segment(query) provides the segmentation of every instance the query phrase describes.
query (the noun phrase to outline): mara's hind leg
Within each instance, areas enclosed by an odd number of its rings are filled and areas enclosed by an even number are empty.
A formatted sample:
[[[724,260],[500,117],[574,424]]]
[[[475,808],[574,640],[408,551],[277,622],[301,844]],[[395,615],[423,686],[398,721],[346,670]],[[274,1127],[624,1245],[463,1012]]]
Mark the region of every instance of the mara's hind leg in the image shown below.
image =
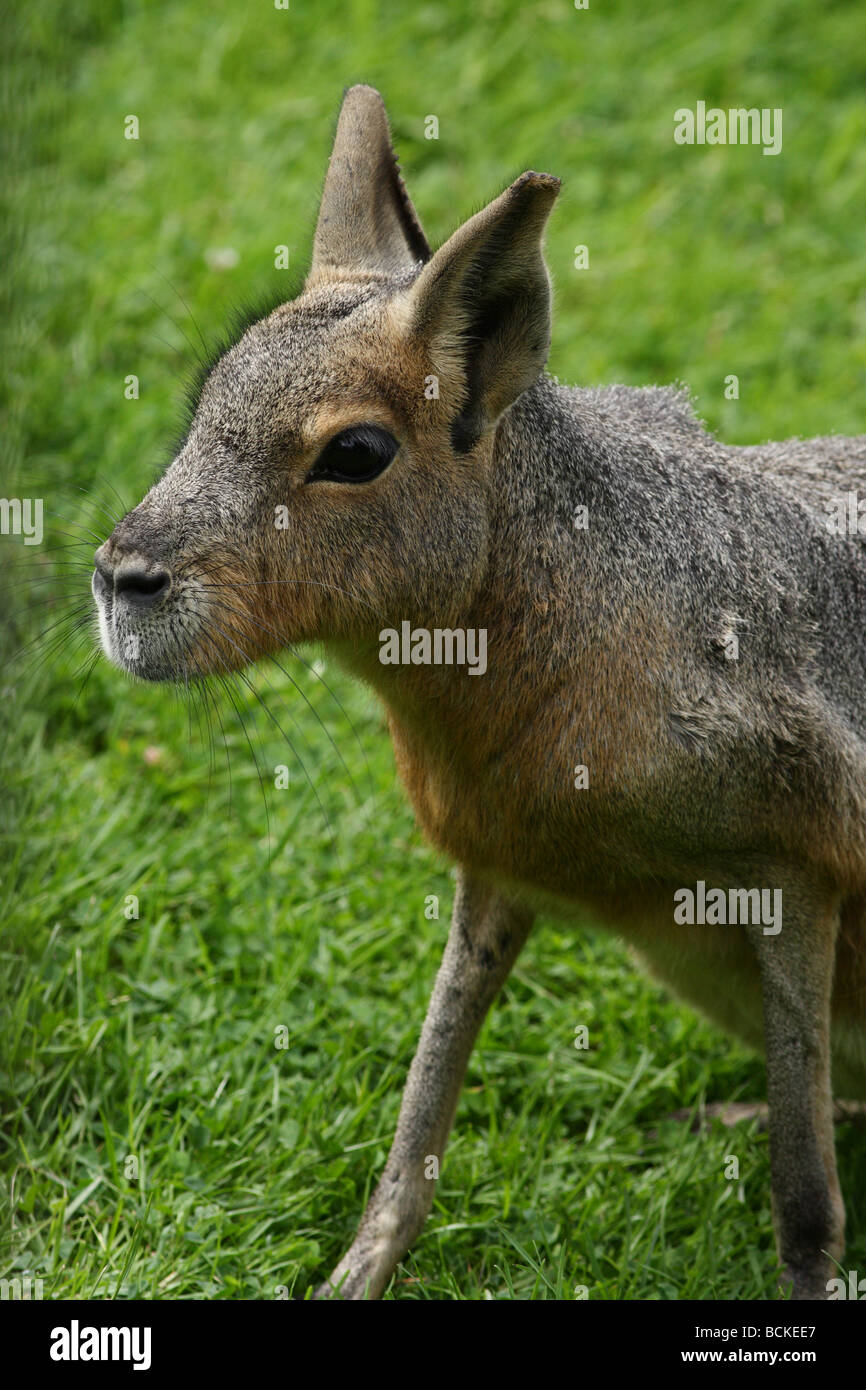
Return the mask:
[[[838,902],[821,895],[812,886],[772,874],[764,881],[782,889],[782,925],[776,934],[765,934],[762,924],[748,928],[759,962],[762,986],[769,1116],[772,1204],[779,1256],[794,1299],[826,1299],[827,1283],[844,1251],[844,1210],[836,1170],[830,1066],[830,1023],[835,947],[839,919]]]
[[[866,1102],[866,896],[861,894],[848,898],[842,905],[840,927],[837,943],[833,996],[833,1080],[835,1094]]]

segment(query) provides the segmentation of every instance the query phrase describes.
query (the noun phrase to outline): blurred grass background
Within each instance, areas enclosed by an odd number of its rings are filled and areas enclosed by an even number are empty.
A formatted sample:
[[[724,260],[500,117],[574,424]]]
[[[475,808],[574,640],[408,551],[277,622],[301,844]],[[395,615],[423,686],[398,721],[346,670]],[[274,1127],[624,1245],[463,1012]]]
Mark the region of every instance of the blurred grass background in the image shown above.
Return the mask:
[[[865,430],[866,14],[858,3],[736,0],[715,11],[700,0],[658,5],[541,3],[311,4],[49,0],[37,7],[4,7],[2,249],[2,494],[45,499],[45,545],[3,542],[2,806],[3,1008],[3,1275],[42,1277],[46,1296],[271,1298],[312,1288],[342,1251],[383,1161],[444,937],[453,889],[449,868],[424,846],[395,780],[389,743],[377,706],[314,653],[274,668],[252,679],[302,759],[243,688],[192,714],[173,692],[132,685],[100,660],[90,670],[89,552],[168,460],[200,339],[218,341],[230,311],[274,283],[274,246],[289,245],[292,274],[303,270],[342,87],[363,80],[383,90],[409,189],[434,244],[526,167],[550,170],[565,180],[547,243],[556,296],[552,371],[573,383],[687,381],[708,424],[730,441]],[[753,1126],[696,1129],[668,1117],[680,1107],[763,1095],[763,1066],[633,971],[615,939],[542,923],[481,1035],[428,1227],[398,1271],[389,1297],[542,1298],[702,1298],[774,1295],[766,1137]],[[783,151],[674,145],[673,111],[696,104],[783,108]],[[847,1267],[866,1264],[866,1141],[850,1126],[838,1138],[851,1235]],[[592,1055],[574,1051],[574,1028],[589,1025]],[[273,789],[273,766],[290,766],[290,789]],[[127,114],[139,117],[139,141],[122,138]],[[589,246],[589,269],[574,269],[574,246]],[[727,1155],[739,1157],[740,1182],[725,1180]],[[739,400],[724,399],[724,379],[739,376]],[[124,399],[129,374],[140,377],[140,399]],[[429,894],[440,898],[439,921],[424,917]],[[424,139],[426,116],[439,118],[439,139]]]

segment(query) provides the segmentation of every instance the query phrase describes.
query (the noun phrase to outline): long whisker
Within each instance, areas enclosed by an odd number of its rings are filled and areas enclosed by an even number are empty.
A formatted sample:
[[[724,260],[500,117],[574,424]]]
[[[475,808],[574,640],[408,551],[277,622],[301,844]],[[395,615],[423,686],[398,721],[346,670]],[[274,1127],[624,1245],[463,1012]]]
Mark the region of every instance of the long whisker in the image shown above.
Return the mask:
[[[268,836],[269,854],[269,863],[271,858],[271,836],[270,815],[266,787],[255,750],[244,719],[242,709],[235,699],[235,693],[225,676],[217,675],[214,678],[228,697],[234,708],[240,723],[252,757],[263,798]],[[217,703],[211,692],[211,697],[222,729],[227,761],[229,761],[229,751],[228,742]],[[220,659],[220,655],[215,645],[208,640],[208,646],[217,664]],[[231,779],[231,768],[229,763],[229,774]]]
[[[18,659],[26,652],[44,641],[47,636],[60,625],[67,622],[78,613],[88,618],[92,615],[92,603],[88,600],[79,603],[72,609],[47,627],[33,639],[14,651],[11,658],[13,661]]]
[[[299,684],[279,661],[270,653],[268,658],[289,681],[311,711],[334,750],[347,777],[356,797],[361,800],[360,794],[351,772],[344,759],[337,744],[310,700]],[[221,601],[220,613],[230,612],[241,618],[251,622],[262,631],[269,633],[284,644],[284,638],[273,628],[248,615],[243,611]],[[357,740],[358,735],[345,711],[334,695],[336,702],[347,719]],[[275,689],[272,683],[268,680],[269,687]],[[371,778],[371,794],[374,792]],[[286,709],[285,702],[281,701]],[[237,633],[237,629],[231,629]]]
[[[151,262],[151,266],[178,298],[186,311],[195,328],[205,354],[203,360],[194,348],[199,361],[203,363],[210,357],[210,350],[202,334],[199,326],[185,298],[172,282]]]
[[[209,764],[207,799],[209,803],[214,780],[216,760],[216,752],[211,713],[211,704],[216,713],[222,732],[229,782],[229,814],[231,814],[233,801],[232,774],[225,731],[217,702],[204,680],[194,680],[191,685],[187,660],[183,659],[183,681],[187,699],[188,721],[188,736],[191,744],[192,735],[191,718],[191,710],[195,708],[196,720],[200,735],[202,731],[202,713],[205,721]],[[180,621],[181,630],[185,632],[189,641],[189,633],[186,625],[181,616]],[[193,690],[198,698],[193,700]]]
[[[89,541],[78,539],[63,545],[46,547],[42,545],[32,552],[32,556],[26,556],[3,567],[4,569],[13,568],[23,568],[30,565],[48,555],[53,555],[62,551],[72,550],[84,546],[89,546]]]
[[[109,511],[104,499],[96,495],[92,489],[81,485],[69,486],[50,479],[37,490],[59,498],[69,506],[86,511],[91,518],[97,517],[110,522],[112,529],[121,518],[121,514],[116,515]],[[75,517],[63,518],[62,516],[58,519],[74,521]]]
[[[66,557],[59,559],[52,559],[44,565],[39,564],[43,556],[51,554],[51,551],[42,551],[25,560],[3,564],[3,571],[16,571],[25,575],[32,574],[37,577],[41,568],[42,576],[50,576],[61,572],[63,568],[85,571],[92,573],[94,566],[84,558]]]
[[[120,494],[113,482],[103,474],[96,472],[93,476],[100,482],[106,484],[114,494],[120,504],[121,510],[121,514],[120,519],[128,513],[131,509],[128,504]]]
[[[202,363],[201,355],[183,328],[169,311],[146,290],[141,289],[140,293],[149,300],[160,312],[166,316],[182,336],[190,350],[199,362]],[[165,343],[174,352],[171,344]],[[155,265],[150,268],[156,270]]]
[[[86,668],[84,676],[76,694],[73,704],[73,709],[77,706],[80,699],[84,692],[92,674],[99,660],[101,653],[100,649],[96,648],[74,673],[72,679],[75,680],[79,673]]]
[[[271,857],[271,837],[270,814],[265,783],[257,756],[244,719],[242,709],[228,680],[224,676],[218,675],[214,678],[228,697],[234,708],[237,715],[252,757],[260,787],[265,811],[269,852],[269,864]],[[216,648],[211,647],[218,659]],[[226,750],[228,756],[228,746],[226,741]]]
[[[200,680],[195,683],[202,696],[202,701],[208,732],[210,758],[209,775],[209,790],[213,779],[215,768],[215,749],[210,711],[211,704],[221,729],[229,781],[229,807],[230,813],[233,802],[233,784],[231,763],[228,739],[217,700],[204,680]],[[190,687],[188,667],[184,661],[184,675],[187,691]],[[181,627],[190,639],[190,634],[187,625],[181,617]]]
[[[272,857],[272,835],[266,785],[244,717],[242,708],[239,701],[235,699],[235,693],[232,689],[230,681],[224,676],[217,676],[217,682],[226,693],[235,709],[255,766],[265,809],[268,843],[269,865]]]
[[[40,580],[34,580],[33,585],[22,583],[13,590],[4,591],[15,601],[10,607],[10,616],[22,615],[51,604],[63,605],[86,604],[92,606],[92,600],[88,584],[86,591],[80,583],[79,576],[62,576],[50,576],[55,582],[56,587],[53,592],[49,592]],[[63,581],[68,578],[73,578],[74,588],[70,589]]]
[[[351,717],[335,692],[314,663],[308,662],[294,646],[289,645],[288,649],[293,657],[297,660],[319,681],[336,705],[348,724],[362,756],[369,785],[371,798],[375,799],[376,793],[375,784],[363,742]]]
[[[83,495],[83,505],[88,506],[108,522],[112,531],[122,518],[111,512],[105,504],[95,498],[84,487],[80,487],[76,490]]]
[[[78,616],[67,614],[57,623],[51,625],[52,629],[64,624],[63,630],[46,641],[50,628],[35,641],[40,645],[44,643],[41,651],[34,652],[34,661],[25,665],[21,673],[31,678],[65,645],[78,639],[83,629],[90,626],[93,617],[91,608],[89,604]],[[67,629],[64,625],[72,623]]]
[[[213,737],[208,700],[212,707],[220,728],[223,744],[229,783],[229,813],[231,814],[233,802],[234,787],[229,743],[219,704],[215,696],[208,686],[206,682],[201,682],[198,686],[202,693],[212,746],[212,768],[215,764],[216,756],[213,747]]]
[[[89,513],[90,519],[94,520],[94,514],[101,514],[101,518],[108,521],[112,530],[128,510],[110,482],[96,475],[103,482],[107,482],[117,496],[123,510],[116,515],[109,511],[103,500],[94,495],[92,490],[80,485],[70,488],[64,483],[51,478],[33,482],[31,490],[35,493],[50,495],[59,498],[77,510],[82,508]],[[77,516],[60,517],[56,518],[68,524],[80,525]],[[53,531],[53,519],[49,517],[49,525]],[[45,547],[39,546],[40,552],[45,553]]]
[[[65,518],[65,525],[78,526],[83,535],[76,536],[66,531],[55,529],[52,533],[60,536],[64,536],[68,539],[81,545],[85,545],[88,543],[84,536],[90,537],[91,541],[96,543],[97,547],[102,544],[104,538],[100,534],[81,523]]]
[[[288,646],[293,656],[301,662],[320,682],[334,701],[348,723],[362,756],[370,788],[370,794],[375,798],[375,789],[372,774],[363,743],[352,720],[334,691],[315,666],[306,660],[287,639],[286,635],[246,613],[239,613],[238,609],[230,609],[252,622],[262,630],[270,633],[283,645]],[[304,693],[290,675],[281,665],[271,653],[271,659],[302,695],[322,725],[321,720]],[[201,583],[203,588],[234,588],[242,585],[231,586],[218,580],[216,583],[208,582]],[[334,746],[354,789],[354,782],[335,744]],[[283,581],[248,581],[252,584],[264,584]],[[206,570],[211,580],[213,579],[212,571]],[[345,592],[336,586],[329,586],[340,592]],[[284,581],[287,582],[305,582],[303,581]],[[224,605],[224,599],[219,601]]]
[[[329,831],[336,844],[336,838],[330,818],[306,766],[296,749],[291,739],[243,671],[238,671],[237,676],[250,691],[263,708],[266,714],[285,740],[301,767]],[[239,653],[245,666],[250,664],[252,658],[210,617],[207,621],[207,626],[228,642]]]
[[[12,587],[0,589],[0,594],[19,599],[29,597],[32,591],[39,586],[40,592],[44,593],[44,586],[52,584],[56,587],[54,592],[27,605],[20,605],[16,611],[28,611],[46,603],[82,597],[81,591],[77,583],[73,594],[63,584],[64,579],[79,580],[80,574],[72,574],[53,574],[42,576],[35,576]]]

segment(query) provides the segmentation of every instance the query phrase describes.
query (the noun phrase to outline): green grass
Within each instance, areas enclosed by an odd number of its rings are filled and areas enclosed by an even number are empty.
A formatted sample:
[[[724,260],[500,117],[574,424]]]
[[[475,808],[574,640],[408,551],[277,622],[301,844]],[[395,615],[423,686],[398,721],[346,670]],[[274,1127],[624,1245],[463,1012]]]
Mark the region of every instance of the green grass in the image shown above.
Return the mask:
[[[10,271],[0,304],[4,355],[3,495],[43,496],[49,533],[37,557],[12,538],[1,549],[8,648],[28,643],[86,593],[92,530],[101,539],[123,500],[136,502],[168,455],[199,334],[218,340],[230,309],[272,284],[274,246],[289,244],[293,270],[303,269],[341,86],[362,79],[383,89],[412,194],[434,242],[525,167],[547,168],[565,179],[547,247],[557,295],[552,367],[564,381],[688,381],[706,420],[731,441],[864,430],[866,255],[861,221],[866,173],[866,18],[858,5],[735,0],[716,13],[699,0],[661,6],[489,3],[404,6],[151,3],[50,2],[8,16],[1,245]],[[285,663],[309,703],[270,667],[251,678],[307,766],[243,687],[192,716],[172,692],[130,684],[100,661],[83,681],[89,628],[70,641],[62,626],[3,674],[3,1245],[0,1273],[43,1277],[46,1296],[264,1298],[310,1290],[341,1254],[383,1161],[445,933],[453,886],[449,870],[423,843],[396,782],[384,721],[371,699],[334,669]],[[584,1285],[593,1299],[773,1296],[767,1140],[753,1125],[693,1132],[672,1111],[763,1093],[763,1066],[634,971],[614,938],[544,922],[533,936],[476,1048],[429,1225],[399,1270],[388,1296],[420,1298],[571,1298]],[[784,108],[784,152],[674,146],[673,110],[696,102]],[[866,1269],[866,1140],[850,1127],[838,1133],[851,1236],[847,1266]],[[128,113],[140,117],[140,141],[121,138]],[[573,270],[573,248],[590,246],[590,270]],[[288,790],[272,787],[276,763],[292,768]],[[739,1157],[741,1186],[724,1178],[727,1155]],[[572,1046],[579,1023],[590,1027],[589,1054]],[[724,400],[727,374],[740,376],[740,400]],[[212,268],[221,247],[237,252],[236,266]],[[422,137],[428,113],[440,118],[439,141]],[[128,374],[140,377],[140,400],[123,398]],[[427,895],[440,897],[439,920],[424,917]]]

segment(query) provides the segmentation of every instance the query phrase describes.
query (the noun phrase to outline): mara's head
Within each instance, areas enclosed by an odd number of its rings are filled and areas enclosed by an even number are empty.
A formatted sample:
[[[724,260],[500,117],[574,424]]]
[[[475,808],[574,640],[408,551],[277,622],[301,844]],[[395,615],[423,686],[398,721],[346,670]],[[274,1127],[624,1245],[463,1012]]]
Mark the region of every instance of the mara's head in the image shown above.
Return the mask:
[[[432,254],[400,178],[379,93],[362,86],[349,89],[341,110],[316,229],[311,268],[301,295],[254,324],[207,374],[186,440],[164,475],[97,551],[93,585],[105,653],[127,672],[151,680],[183,679],[238,668],[289,643],[325,638],[361,647],[405,619],[436,626],[453,624],[481,581],[487,561],[489,506],[497,482],[492,464],[494,434],[501,415],[542,371],[550,339],[550,288],[541,250],[542,232],[560,183],[549,175],[526,172]]]

